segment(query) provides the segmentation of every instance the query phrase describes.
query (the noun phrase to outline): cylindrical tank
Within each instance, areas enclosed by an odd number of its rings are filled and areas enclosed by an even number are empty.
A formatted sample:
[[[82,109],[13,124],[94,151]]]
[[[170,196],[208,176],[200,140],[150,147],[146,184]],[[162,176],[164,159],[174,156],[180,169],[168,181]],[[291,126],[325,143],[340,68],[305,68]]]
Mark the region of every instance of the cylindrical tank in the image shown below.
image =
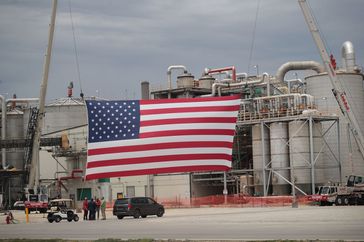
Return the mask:
[[[7,113],[6,128],[6,139],[24,139],[23,119],[24,117],[22,111],[15,109]],[[10,149],[7,149],[6,154],[6,163],[10,166],[9,169],[14,169],[18,171],[24,170],[24,148],[14,148]],[[10,192],[8,191],[11,195],[11,200],[16,201],[19,197],[20,192],[22,192],[23,185],[22,184],[22,176],[14,176],[8,179]]]
[[[270,160],[270,149],[269,134],[269,130],[267,126],[263,126],[264,137],[264,141],[262,141],[261,128],[261,124],[257,124],[252,126],[252,145],[253,159],[254,179],[255,195],[264,195],[263,182],[263,162],[265,162],[265,166]],[[265,151],[263,154],[262,146],[262,142],[264,142],[264,147]],[[268,172],[265,173],[267,181],[268,181]]]
[[[15,109],[15,110],[11,111],[7,113],[6,128],[6,138],[9,139],[24,139],[23,118],[23,112]],[[6,161],[8,165],[11,165],[18,170],[23,170],[24,168],[24,148],[16,148],[14,149],[8,149],[6,153],[7,161]]]
[[[295,178],[295,183],[299,188],[307,193],[313,193],[316,191],[312,191],[312,178],[311,161],[310,142],[310,138],[309,121],[293,121],[289,123],[289,131],[290,145],[289,149],[290,153],[291,171],[291,175]],[[313,149],[313,161],[315,162],[314,171],[314,182],[316,186],[319,184],[325,183],[323,174],[324,170],[322,166],[322,159],[323,155],[322,150],[323,143],[322,136],[322,127],[320,122],[313,122],[312,127]]]
[[[340,117],[340,146],[341,156],[342,178],[341,182],[345,182],[346,177],[354,172],[358,174],[364,174],[364,162],[352,134],[350,134],[350,140],[348,137],[348,123],[341,113],[338,105],[331,91],[332,87],[331,83],[327,74],[326,73],[310,76],[305,78],[307,85],[307,92],[315,97],[316,104],[321,112],[326,113],[334,113]],[[351,106],[352,111],[355,115],[362,132],[364,132],[364,113],[362,109],[364,105],[363,76],[361,73],[346,73],[338,72],[337,76]],[[340,182],[340,176],[338,167],[334,167],[337,163],[327,146],[324,149],[323,165],[332,167],[324,170],[325,182]],[[333,131],[329,132],[325,135],[325,139],[331,148],[331,150],[335,152],[335,156],[338,157],[338,139],[336,125]],[[327,130],[331,126],[331,122],[322,122],[322,126],[323,130]]]
[[[289,167],[289,157],[288,134],[288,124],[284,122],[277,122],[270,125],[270,143],[271,163],[271,167],[278,173],[288,180],[290,180],[290,173],[289,169],[284,169]],[[285,195],[289,194],[290,190],[290,185],[283,179],[279,176],[273,173],[272,175],[273,195]]]
[[[212,84],[215,82],[215,78],[213,78],[213,77],[209,75],[206,75],[202,76],[199,80],[199,88],[211,89],[212,88]]]
[[[194,87],[194,76],[189,73],[186,73],[177,77],[177,87],[180,88],[185,88]]]
[[[291,171],[291,175],[295,182],[295,183],[299,188],[307,193],[311,193],[311,172],[309,167],[310,163],[310,155],[309,134],[308,123],[304,121],[291,121],[289,124],[289,131],[290,145],[289,149],[290,153]]]
[[[87,124],[87,119],[85,103],[81,100],[73,98],[61,98],[50,104],[45,107],[45,113],[44,124],[42,132],[44,134],[76,127],[78,126]]]

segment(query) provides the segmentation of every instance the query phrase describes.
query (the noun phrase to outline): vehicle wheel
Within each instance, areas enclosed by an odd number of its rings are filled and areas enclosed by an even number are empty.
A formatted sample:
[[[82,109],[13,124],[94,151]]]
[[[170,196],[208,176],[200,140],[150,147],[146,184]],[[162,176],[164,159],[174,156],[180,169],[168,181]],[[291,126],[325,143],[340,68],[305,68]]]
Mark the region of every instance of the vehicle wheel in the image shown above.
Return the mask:
[[[343,205],[343,199],[341,197],[337,197],[335,203],[335,204],[339,206]]]
[[[349,199],[346,197],[344,197],[343,200],[344,205],[349,205]]]
[[[76,213],[73,218],[73,219],[75,222],[79,221],[79,217]]]
[[[54,220],[50,218],[48,218],[49,223],[53,223]]]
[[[47,209],[45,208],[44,208],[40,210],[40,213],[47,213]]]
[[[119,219],[123,219],[124,216],[118,215],[117,218]]]
[[[68,223],[69,222],[72,222],[73,219],[71,218],[67,218]]]
[[[62,220],[60,216],[56,216],[55,218],[55,222],[58,223]]]
[[[145,218],[147,217],[147,215],[143,215],[140,217]]]
[[[136,219],[138,219],[141,215],[140,211],[138,209],[134,211],[134,213],[133,217]]]
[[[160,208],[157,213],[158,218],[159,217],[162,217],[164,214],[164,210],[161,208]]]

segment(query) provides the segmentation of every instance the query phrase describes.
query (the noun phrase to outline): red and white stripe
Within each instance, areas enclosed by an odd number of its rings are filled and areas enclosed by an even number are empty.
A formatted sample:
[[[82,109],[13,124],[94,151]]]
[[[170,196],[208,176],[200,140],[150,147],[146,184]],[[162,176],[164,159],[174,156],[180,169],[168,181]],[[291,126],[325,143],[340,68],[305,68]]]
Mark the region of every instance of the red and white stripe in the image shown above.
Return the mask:
[[[184,172],[227,170],[231,168],[231,156],[237,116],[240,100],[236,95],[227,97],[217,97],[186,99],[140,100],[140,132],[139,139],[124,140],[89,143],[86,174],[86,179],[96,179],[100,178],[165,173]]]

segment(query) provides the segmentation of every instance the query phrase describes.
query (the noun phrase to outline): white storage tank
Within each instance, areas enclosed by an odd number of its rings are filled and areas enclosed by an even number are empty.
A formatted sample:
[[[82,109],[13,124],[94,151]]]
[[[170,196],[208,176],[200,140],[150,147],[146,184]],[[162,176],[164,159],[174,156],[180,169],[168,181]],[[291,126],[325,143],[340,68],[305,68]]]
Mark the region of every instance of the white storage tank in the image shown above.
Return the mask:
[[[86,108],[83,100],[76,98],[68,97],[70,98],[61,98],[45,106],[45,115],[43,128],[41,133],[45,134],[67,129],[87,124]]]
[[[347,176],[354,172],[358,174],[364,174],[364,161],[357,147],[355,139],[353,137],[352,133],[350,133],[350,142],[348,142],[348,123],[341,113],[338,105],[331,91],[332,87],[331,83],[327,74],[322,74],[310,76],[305,78],[307,85],[307,92],[315,97],[318,108],[321,112],[334,113],[340,117],[340,137],[342,173],[342,182],[345,182]],[[363,77],[362,73],[349,72],[351,73],[337,72],[337,76],[347,96],[348,101],[350,102],[352,111],[355,115],[363,133],[364,131],[364,114],[363,110],[364,104]],[[338,141],[336,127],[334,127],[334,131],[329,132],[325,137],[326,141],[334,152],[336,157],[338,157]],[[327,168],[324,173],[326,182],[339,182],[339,171],[337,167],[335,168]],[[324,166],[333,166],[337,165],[333,156],[326,147],[324,150],[325,154],[323,162]],[[332,122],[322,122],[323,130],[328,129]],[[352,152],[352,156],[350,150],[350,145]]]
[[[177,77],[177,88],[189,88],[194,87],[194,76],[189,73],[186,73]]]
[[[212,88],[212,84],[214,83],[216,79],[209,75],[206,75],[202,76],[199,80],[199,88],[211,89]]]
[[[269,130],[267,126],[263,126],[264,137],[264,141],[262,141],[261,128],[261,124],[256,124],[252,126],[252,146],[253,158],[254,180],[255,195],[264,195],[263,182],[263,161],[267,165],[270,160],[270,149],[269,134]],[[265,151],[263,155],[262,146],[262,142],[264,142]],[[266,183],[268,180],[268,172],[266,172]]]
[[[288,180],[290,180],[290,173],[289,169],[284,169],[289,167],[289,157],[288,134],[288,124],[285,122],[275,122],[270,125],[270,143],[271,163],[271,167],[278,173]],[[273,195],[285,195],[289,194],[290,190],[290,186],[284,179],[277,175],[273,173],[272,175]]]
[[[24,117],[23,112],[19,110],[15,109],[14,110],[7,112],[6,127],[6,138],[9,139],[24,139],[23,119]],[[17,169],[18,170],[24,170],[24,148],[13,148],[11,149],[7,149],[6,153],[7,161],[6,159],[7,164],[11,165]]]
[[[291,176],[293,175],[294,180],[296,185],[302,190],[308,194],[315,193],[312,191],[311,168],[310,138],[309,121],[291,121],[289,124],[289,137],[290,145],[289,150],[290,152]],[[314,123],[312,128],[313,142],[313,157],[317,164],[321,163],[322,156],[318,154],[322,151],[321,123]],[[323,183],[323,169],[314,169],[315,183]]]

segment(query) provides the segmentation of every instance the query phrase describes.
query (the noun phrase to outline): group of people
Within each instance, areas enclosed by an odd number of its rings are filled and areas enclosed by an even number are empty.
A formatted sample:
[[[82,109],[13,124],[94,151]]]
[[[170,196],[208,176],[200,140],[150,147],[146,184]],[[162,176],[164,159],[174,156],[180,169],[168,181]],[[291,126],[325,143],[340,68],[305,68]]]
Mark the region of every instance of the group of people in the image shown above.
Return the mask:
[[[101,220],[106,220],[106,202],[103,196],[101,200],[99,198],[95,198],[95,201],[92,197],[89,201],[87,197],[85,197],[83,204],[83,210],[84,214],[83,219],[86,220],[95,220],[97,214],[97,219],[99,219],[100,209],[101,211],[102,216]]]

